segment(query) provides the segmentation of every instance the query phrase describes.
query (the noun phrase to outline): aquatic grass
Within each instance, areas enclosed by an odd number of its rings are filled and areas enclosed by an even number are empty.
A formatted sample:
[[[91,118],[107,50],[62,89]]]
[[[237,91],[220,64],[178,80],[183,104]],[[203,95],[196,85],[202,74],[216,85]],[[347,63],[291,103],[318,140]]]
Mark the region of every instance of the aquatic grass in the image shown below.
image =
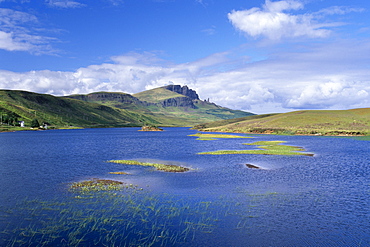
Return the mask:
[[[207,154],[213,155],[234,154],[250,154],[271,155],[285,155],[289,156],[298,155],[308,156],[312,156],[315,155],[311,153],[301,152],[306,150],[300,147],[287,145],[281,145],[285,141],[257,141],[259,142],[249,143],[245,143],[242,145],[251,145],[256,146],[260,149],[244,150],[222,150],[206,152],[203,152],[197,153],[202,155]]]
[[[236,135],[224,134],[212,134],[196,133],[197,134],[187,135],[190,136],[194,136],[198,137],[197,140],[216,140],[220,138],[252,138],[252,137]]]
[[[0,245],[5,246],[125,246],[185,246],[203,244],[205,239],[216,237],[227,226],[247,233],[251,228],[256,226],[261,217],[266,217],[272,207],[276,208],[287,203],[284,195],[274,192],[253,193],[243,190],[237,190],[238,197],[220,196],[216,198],[203,198],[179,195],[170,195],[165,193],[155,194],[149,191],[142,191],[134,187],[121,192],[113,191],[93,191],[83,200],[75,200],[73,196],[80,193],[70,189],[70,197],[45,201],[34,200],[19,202],[13,210],[12,214],[17,214],[17,218],[22,219],[31,214],[37,215],[32,222],[22,220],[22,224],[13,228],[8,226],[0,236]],[[269,205],[267,209],[262,206]],[[228,223],[227,219],[232,219]]]
[[[95,191],[93,197],[86,198],[86,200],[74,200],[72,196],[68,203],[60,203],[53,201],[37,201],[19,203],[16,208],[20,219],[32,212],[37,211],[38,216],[32,223],[26,222],[19,227],[6,229],[4,234],[11,235],[5,239],[0,239],[3,246],[17,246],[21,245],[32,246],[37,242],[37,246],[180,246],[184,246],[203,234],[210,234],[217,226],[217,208],[212,203],[205,201],[195,201],[190,202],[181,197],[162,194],[158,196],[134,189],[121,194],[109,193],[102,191]],[[45,210],[46,206],[54,210]]]
[[[156,168],[156,170],[168,172],[175,172],[173,173],[181,172],[185,172],[190,170],[190,168],[174,165],[162,164],[154,163],[142,162],[134,160],[110,160],[106,162],[114,163],[130,165],[147,166]]]

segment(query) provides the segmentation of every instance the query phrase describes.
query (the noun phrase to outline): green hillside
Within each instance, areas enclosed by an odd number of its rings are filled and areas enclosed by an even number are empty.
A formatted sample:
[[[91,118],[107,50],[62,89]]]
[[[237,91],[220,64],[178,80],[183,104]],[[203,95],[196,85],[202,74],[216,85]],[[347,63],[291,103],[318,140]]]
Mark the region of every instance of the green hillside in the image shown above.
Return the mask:
[[[74,126],[91,127],[129,126],[141,126],[144,124],[151,124],[155,125],[159,123],[153,118],[139,113],[89,102],[73,99],[59,97],[22,91],[6,90],[0,90],[0,109],[2,129],[7,129],[11,126],[16,125],[18,121],[24,121],[26,126],[31,126],[32,120],[37,119],[40,124],[45,123],[51,126],[58,127]]]
[[[185,86],[174,85],[154,89],[131,95],[127,94],[107,92],[100,92],[84,95],[75,95],[67,96],[72,98],[101,104],[122,109],[131,110],[149,116],[157,121],[161,126],[192,126],[207,122],[243,117],[253,115],[252,113],[236,110],[232,110],[207,101],[200,100],[199,97],[194,90],[189,89]],[[178,92],[171,91],[171,89],[179,91]]]
[[[139,99],[139,100],[151,103],[158,103],[162,102],[167,99],[179,97],[187,97],[184,95],[182,95],[164,88],[162,87],[158,88],[157,88],[145,91],[135,94],[131,95],[133,96]]]
[[[225,121],[200,125],[195,127],[204,131],[241,132],[244,133],[264,133],[287,134],[301,134],[324,135],[370,135],[370,108],[361,108],[363,109],[341,110],[317,110],[297,111],[279,114],[253,116],[239,119],[235,119],[229,122]]]
[[[140,99],[129,94],[112,92],[98,92],[85,95],[73,95],[66,97],[57,97],[50,95],[14,90],[0,90],[0,131],[15,130],[20,121],[24,121],[26,127],[43,123],[47,124],[49,128],[63,128],[72,126],[83,127],[111,127],[142,126],[146,125],[153,126],[193,126],[201,123],[250,115],[251,113],[240,111],[236,111],[221,107],[209,102],[201,101],[195,91],[175,84],[172,88],[180,93],[169,90],[164,87],[143,92],[139,95]]]

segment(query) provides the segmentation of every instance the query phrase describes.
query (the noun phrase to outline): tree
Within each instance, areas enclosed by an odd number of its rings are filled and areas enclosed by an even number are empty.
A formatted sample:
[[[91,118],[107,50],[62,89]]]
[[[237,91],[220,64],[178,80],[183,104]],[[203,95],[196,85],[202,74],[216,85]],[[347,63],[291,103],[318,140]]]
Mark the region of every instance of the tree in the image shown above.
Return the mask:
[[[35,128],[38,127],[36,128],[40,127],[40,125],[37,119],[33,119],[31,123],[31,127],[34,128]]]

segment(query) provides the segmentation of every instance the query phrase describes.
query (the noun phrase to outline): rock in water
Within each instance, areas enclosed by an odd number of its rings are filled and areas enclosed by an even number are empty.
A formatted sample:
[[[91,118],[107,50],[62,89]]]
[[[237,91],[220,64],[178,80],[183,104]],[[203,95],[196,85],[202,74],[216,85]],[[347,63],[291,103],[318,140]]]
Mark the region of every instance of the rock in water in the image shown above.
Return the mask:
[[[143,126],[140,131],[163,131],[163,129],[153,126]]]
[[[260,167],[250,164],[246,164],[247,167],[253,169],[262,169]]]

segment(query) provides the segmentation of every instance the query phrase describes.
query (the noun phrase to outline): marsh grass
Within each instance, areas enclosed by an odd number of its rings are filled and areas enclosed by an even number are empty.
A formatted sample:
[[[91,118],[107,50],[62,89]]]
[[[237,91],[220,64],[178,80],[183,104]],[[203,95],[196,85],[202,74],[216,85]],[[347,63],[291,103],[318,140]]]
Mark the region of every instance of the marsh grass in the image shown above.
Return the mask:
[[[52,200],[46,201],[32,200],[19,203],[13,212],[21,219],[28,217],[33,217],[32,221],[24,221],[16,228],[9,227],[0,234],[8,237],[0,239],[1,246],[176,246],[180,245],[185,246],[196,239],[199,235],[212,233],[218,224],[217,211],[212,202],[196,201],[189,202],[181,198],[168,195],[152,195],[147,192],[134,189],[130,189],[121,194],[101,191],[96,191],[92,195],[79,198],[74,197],[66,201]]]
[[[77,191],[72,190],[69,197],[50,199],[46,201],[38,200],[27,200],[18,202],[16,206],[6,213],[7,217],[18,218],[19,222],[12,221],[7,227],[0,232],[0,246],[7,246],[191,246],[202,245],[206,239],[216,238],[225,230],[225,226],[249,235],[251,227],[256,227],[260,221],[260,219],[270,212],[272,208],[277,208],[287,203],[285,196],[275,192],[257,193],[241,190],[236,191],[238,197],[221,196],[214,198],[197,198],[180,195],[172,195],[165,193],[155,194],[135,188],[124,188],[123,192],[111,191],[92,191],[88,194],[82,195]],[[0,220],[4,216],[0,215]]]
[[[286,145],[281,145],[285,141],[257,141],[259,142],[249,143],[245,143],[242,145],[249,145],[256,146],[260,149],[244,150],[222,150],[207,152],[201,152],[197,154],[209,154],[213,155],[232,154],[250,154],[273,155],[289,155],[287,156],[297,155],[312,156],[315,154],[303,152],[301,151],[305,151],[303,148],[294,146]]]
[[[253,138],[251,137],[237,135],[221,134],[212,134],[196,133],[198,134],[193,134],[188,136],[194,136],[198,137],[197,140],[216,140],[220,138]]]
[[[155,163],[142,162],[134,160],[110,160],[106,162],[114,163],[130,165],[147,166],[156,168],[156,170],[167,172],[175,172],[173,173],[181,172],[185,172],[190,170],[190,168],[174,165],[163,164]]]

